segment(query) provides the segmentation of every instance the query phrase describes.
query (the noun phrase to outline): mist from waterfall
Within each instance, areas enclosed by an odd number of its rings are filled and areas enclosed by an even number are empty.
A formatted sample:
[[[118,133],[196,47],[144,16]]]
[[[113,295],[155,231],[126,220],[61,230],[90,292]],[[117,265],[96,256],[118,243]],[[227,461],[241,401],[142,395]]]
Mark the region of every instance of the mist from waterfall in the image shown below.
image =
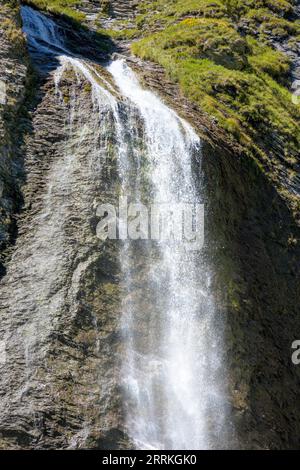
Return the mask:
[[[185,246],[172,240],[148,241],[120,241],[120,276],[123,292],[121,317],[123,340],[122,364],[120,375],[125,413],[125,428],[137,449],[203,449],[226,448],[228,421],[223,340],[223,320],[217,315],[212,284],[213,271],[204,250],[187,250]],[[163,204],[200,203],[204,200],[201,167],[201,141],[191,126],[165,105],[159,97],[143,89],[134,73],[123,60],[118,59],[106,66],[115,84],[115,88],[104,78],[94,64],[70,53],[64,42],[63,32],[52,20],[28,7],[22,7],[24,27],[30,46],[44,56],[54,56],[59,63],[53,75],[58,100],[62,98],[59,91],[66,70],[73,70],[77,81],[90,84],[94,112],[93,129],[96,146],[90,150],[94,164],[114,143],[120,184],[120,193],[134,203],[142,202],[149,206],[155,202]],[[68,159],[69,174],[75,171],[76,161]],[[102,137],[109,126],[113,128],[111,139]],[[105,165],[105,158],[101,159],[101,165]],[[59,183],[59,179],[55,179],[55,188]]]
[[[149,243],[138,249],[130,242],[124,245],[121,256],[127,284],[127,295],[123,300],[123,326],[127,341],[127,355],[123,365],[123,375],[128,403],[127,410],[128,426],[135,441],[140,448],[159,449],[207,449],[226,444],[225,429],[226,409],[222,366],[222,321],[216,318],[213,293],[211,289],[211,271],[201,251],[187,251],[183,243],[166,239],[159,242],[156,249]],[[108,67],[121,93],[141,117],[143,128],[144,154],[136,159],[135,164],[142,170],[146,168],[148,181],[135,180],[134,185],[129,172],[123,176],[123,191],[136,201],[140,199],[165,204],[201,202],[203,194],[201,179],[201,141],[190,126],[165,105],[153,93],[143,89],[131,69],[121,60],[116,60]],[[132,300],[132,294],[139,284],[135,264],[139,258],[142,280],[137,298]],[[136,126],[133,119],[130,128],[134,134]],[[145,186],[150,189],[145,196]],[[131,119],[132,113],[126,119]]]

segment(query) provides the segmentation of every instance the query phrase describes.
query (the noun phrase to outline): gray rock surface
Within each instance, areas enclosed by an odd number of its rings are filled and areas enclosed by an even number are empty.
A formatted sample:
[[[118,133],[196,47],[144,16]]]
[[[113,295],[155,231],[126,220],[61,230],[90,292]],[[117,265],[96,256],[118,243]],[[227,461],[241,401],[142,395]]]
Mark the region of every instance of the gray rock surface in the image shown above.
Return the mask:
[[[17,11],[10,8],[9,3],[0,4],[0,46],[1,50],[0,75],[0,198],[0,278],[5,271],[5,254],[14,240],[16,233],[16,225],[14,215],[20,206],[22,197],[20,193],[20,184],[22,177],[23,158],[20,149],[22,142],[22,129],[20,129],[21,107],[25,97],[28,72],[28,58],[22,33],[20,27],[20,18]]]
[[[107,162],[103,173],[95,133],[98,121],[93,110],[91,96],[84,82],[78,83],[70,70],[61,86],[63,97],[56,94],[52,76],[40,87],[38,103],[32,117],[32,131],[26,142],[25,159],[26,183],[23,190],[25,204],[19,223],[19,233],[13,256],[2,284],[1,317],[0,335],[5,344],[6,360],[1,366],[0,443],[4,448],[70,448],[117,447],[123,438],[118,373],[119,330],[120,326],[117,277],[118,273],[114,245],[104,251],[96,235],[95,211],[100,197],[114,191],[113,182],[108,187],[107,174],[114,171],[114,163]]]
[[[1,283],[0,360],[0,449],[126,448],[131,446],[125,433],[119,376],[122,341],[120,333],[120,299],[122,295],[117,247],[113,242],[105,250],[96,236],[95,209],[102,196],[114,198],[119,191],[109,114],[102,137],[109,136],[112,146],[103,172],[92,149],[99,149],[101,141],[95,142],[95,116],[88,83],[83,80],[76,81],[71,71],[64,76],[58,96],[50,71],[40,74],[24,115],[23,110],[28,72],[27,53],[18,51],[3,28],[4,19],[11,19],[21,35],[15,14],[7,5],[1,5],[1,76],[8,88],[7,102],[1,108],[0,206],[1,210],[0,242],[7,273]],[[228,149],[225,137],[204,114],[183,99],[176,86],[168,81],[159,67],[137,61],[131,62],[146,84],[158,93],[183,116],[195,125],[204,139],[203,156],[210,220],[211,250],[217,274],[214,282],[219,314],[228,316],[227,346],[233,413],[240,447],[264,449],[298,448],[299,440],[299,369],[291,363],[291,342],[299,337],[299,229],[284,201],[270,184],[238,149]],[[111,2],[117,18],[129,18],[128,2]],[[92,24],[98,11],[96,2],[87,1],[83,7]],[[85,54],[94,49],[84,35]],[[10,257],[6,249],[17,239]],[[14,216],[23,206],[17,225]]]

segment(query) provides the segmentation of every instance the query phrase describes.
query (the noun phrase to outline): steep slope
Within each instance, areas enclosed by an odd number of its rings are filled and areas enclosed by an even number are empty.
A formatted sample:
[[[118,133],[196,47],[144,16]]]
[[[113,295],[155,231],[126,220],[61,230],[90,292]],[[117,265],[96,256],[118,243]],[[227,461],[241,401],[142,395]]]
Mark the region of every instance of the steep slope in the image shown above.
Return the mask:
[[[13,1],[7,1],[0,5],[1,60],[0,69],[0,183],[0,258],[0,277],[4,274],[5,270],[3,262],[8,249],[16,237],[16,225],[14,215],[20,206],[22,198],[20,191],[20,184],[23,177],[23,160],[20,148],[22,144],[22,129],[16,126],[16,122],[20,123],[22,115],[22,105],[29,87],[28,69],[29,63],[25,42],[21,29],[21,22],[18,9]]]
[[[213,122],[226,133],[233,146],[238,143],[268,177],[288,203],[296,219],[299,219],[299,157],[300,135],[299,124],[300,116],[299,107],[292,96],[292,86],[294,91],[299,77],[299,54],[300,20],[296,1],[266,0],[243,2],[199,0],[184,1],[180,0],[147,2],[123,2],[106,0],[96,7],[96,14],[87,23],[115,39],[126,41],[134,39],[131,51],[143,59],[148,59],[161,65],[174,83],[178,83],[182,92],[201,112],[205,111]],[[93,11],[96,3],[90,1],[80,2],[70,2],[72,12]],[[64,13],[64,1],[45,2],[33,0],[37,6]]]
[[[26,179],[21,187],[24,203],[18,223],[18,235],[12,257],[7,264],[7,273],[1,285],[1,362],[0,447],[5,449],[52,448],[116,448],[124,438],[123,447],[127,445],[122,429],[122,408],[118,383],[119,313],[117,277],[118,261],[113,243],[103,250],[95,232],[97,221],[95,215],[98,198],[114,193],[115,162],[113,151],[106,153],[107,133],[112,126],[112,118],[109,108],[101,127],[91,88],[91,83],[76,67],[76,62],[54,76],[54,72],[59,66],[54,54],[48,56],[47,41],[37,50],[34,40],[30,47],[37,76],[36,92],[32,98],[32,113],[24,117],[27,132],[22,151]],[[49,34],[68,34],[68,30],[50,23]],[[105,114],[106,99],[104,90],[101,95],[103,107],[97,111]],[[44,23],[39,23],[41,36],[44,32]],[[102,170],[101,154],[107,165]]]
[[[132,51],[145,59],[150,59],[161,64],[172,79],[178,82],[183,92],[189,99],[216,119],[219,126],[241,144],[248,155],[255,159],[261,170],[266,173],[294,211],[295,217],[299,218],[299,157],[300,135],[299,124],[300,120],[299,107],[293,102],[290,90],[292,81],[297,75],[297,57],[299,57],[299,19],[293,2],[262,1],[258,2],[231,2],[227,1],[213,2],[205,1],[187,2],[175,1],[171,2],[157,1],[155,5],[145,2],[139,6],[145,12],[137,17],[137,26],[143,30],[143,24],[149,24],[154,34],[142,33],[145,38],[133,44]]]
[[[299,109],[291,101],[290,84],[297,75],[298,27],[295,3],[275,0],[258,2],[202,1],[143,2],[43,1],[27,2],[52,11],[61,25],[61,14],[73,23],[63,23],[72,37],[69,41],[90,59],[107,58],[114,45],[110,41],[96,44],[80,26],[85,25],[111,35],[117,48],[126,50],[130,37],[136,37],[131,49],[141,57],[155,62],[129,59],[145,83],[192,123],[203,138],[203,170],[206,182],[207,248],[215,269],[212,286],[215,292],[217,314],[227,322],[226,339],[232,411],[239,447],[266,449],[298,448],[299,433],[299,369],[291,363],[291,343],[300,337],[298,304],[300,300],[299,243]],[[107,147],[108,163],[106,173],[100,174],[92,154],[92,167],[87,166],[96,128],[90,82],[82,77],[76,84],[74,70],[67,70],[60,82],[60,100],[51,75],[58,63],[43,71],[46,62],[35,56],[33,60],[40,76],[31,104],[32,116],[19,113],[25,92],[24,81],[27,71],[26,52],[14,48],[22,37],[13,2],[5,2],[1,12],[16,25],[2,35],[4,64],[15,70],[15,79],[7,76],[9,87],[18,100],[4,107],[4,141],[1,168],[3,172],[2,225],[4,248],[17,237],[14,216],[24,197],[25,203],[18,225],[19,234],[8,274],[3,280],[1,339],[8,340],[8,352],[14,360],[14,366],[7,362],[2,377],[1,448],[125,448],[131,445],[124,431],[124,412],[118,383],[120,342],[120,271],[114,244],[104,254],[92,235],[95,227],[93,197],[101,191],[110,197],[118,190],[113,144]],[[32,290],[38,301],[30,304],[28,295]],[[21,337],[26,338],[26,355],[22,349]],[[18,122],[19,135],[9,123]],[[27,184],[19,191],[25,175]],[[72,108],[73,122],[68,118]],[[107,123],[109,136],[112,124]]]

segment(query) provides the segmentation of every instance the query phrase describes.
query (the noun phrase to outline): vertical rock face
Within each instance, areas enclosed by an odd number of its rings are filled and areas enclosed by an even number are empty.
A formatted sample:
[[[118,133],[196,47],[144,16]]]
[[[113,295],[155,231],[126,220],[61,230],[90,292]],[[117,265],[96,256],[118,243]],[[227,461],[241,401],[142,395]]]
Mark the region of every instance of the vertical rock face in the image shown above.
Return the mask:
[[[126,297],[126,308],[136,317],[130,335],[134,334],[135,347],[131,355],[144,357],[133,374],[130,363],[126,371],[128,378],[126,386],[131,389],[130,405],[143,407],[140,396],[146,400],[153,386],[155,396],[144,418],[147,429],[143,446],[154,445],[152,427],[159,428],[155,442],[162,449],[170,442],[172,446],[189,445],[188,438],[194,439],[193,446],[211,447],[223,434],[226,403],[221,392],[222,380],[217,386],[208,370],[220,379],[221,365],[215,352],[208,355],[209,368],[202,367],[203,349],[197,347],[198,338],[204,349],[214,339],[205,332],[214,321],[213,297],[209,290],[209,275],[204,269],[201,277],[196,275],[201,256],[179,253],[175,259],[171,250],[164,251],[162,262],[154,260],[162,254],[146,250],[147,260],[135,247],[126,267],[126,249],[121,251],[123,272],[118,265],[119,253],[113,241],[104,245],[96,236],[96,207],[101,202],[116,204],[121,179],[127,183],[121,188],[133,197],[154,192],[163,203],[165,197],[194,196],[190,156],[199,149],[199,139],[191,128],[155,98],[139,89],[139,84],[123,72],[123,81],[118,82],[118,68],[113,76],[125,95],[120,97],[112,83],[112,77],[99,66],[88,59],[75,57],[66,44],[64,31],[51,20],[26,7],[23,11],[24,28],[33,60],[40,76],[39,90],[31,122],[31,133],[26,138],[25,159],[26,183],[23,188],[24,209],[19,221],[19,233],[14,252],[2,283],[1,334],[5,352],[2,363],[0,420],[1,444],[4,448],[62,448],[127,447],[123,411],[124,394],[121,390],[120,359],[124,353],[121,312]],[[187,350],[189,363],[188,378],[192,389],[178,386],[176,364],[181,365]],[[181,413],[178,419],[173,414],[168,394],[172,394],[172,403],[177,403]],[[177,284],[183,268],[189,272],[185,282]],[[193,300],[200,285],[205,301]],[[139,393],[132,392],[130,380],[136,377]],[[165,281],[166,303],[161,302],[161,285]],[[158,335],[158,341],[150,341],[148,328]],[[193,433],[190,426],[191,410],[195,410]],[[186,378],[186,370],[182,367],[180,384]],[[141,411],[139,407],[136,414],[132,419],[139,422]],[[193,356],[194,349],[199,359],[199,370]],[[184,426],[184,438],[175,428]],[[143,387],[143,374],[151,377]],[[132,86],[138,89],[137,95],[129,93]],[[123,292],[123,274],[128,282]],[[203,391],[201,397],[195,384],[199,384]],[[155,277],[155,271],[162,271],[160,279]],[[167,405],[161,408],[161,395]],[[157,342],[161,353],[153,350]],[[149,297],[145,303],[145,287]],[[187,329],[183,340],[182,327]],[[163,342],[160,324],[164,329]],[[172,437],[167,433],[173,427]],[[149,99],[145,109],[143,101]]]
[[[214,284],[220,317],[227,317],[226,345],[234,419],[239,447],[251,449],[296,449],[298,445],[300,410],[298,405],[300,368],[292,363],[292,342],[300,337],[300,329],[298,308],[300,295],[299,284],[299,235],[299,227],[295,216],[272,184],[256,165],[245,155],[228,151],[225,146],[220,146],[221,138],[216,134],[215,144],[205,142],[203,146],[203,171],[206,176],[206,237],[209,241],[210,252],[216,274]],[[173,84],[167,86],[159,68],[144,64],[139,66],[146,84],[167,99],[200,129],[204,122],[199,113],[186,104]],[[209,137],[215,137],[210,128]]]
[[[90,82],[70,65],[54,80],[50,58],[44,70],[41,55],[33,56],[41,73],[33,116],[27,117],[26,124],[29,129],[23,151],[26,182],[23,187],[24,205],[18,226],[19,231],[16,245],[1,287],[1,352],[1,373],[0,442],[1,448],[59,448],[118,447],[125,438],[122,432],[122,407],[119,400],[118,355],[120,346],[119,331],[120,327],[117,276],[119,272],[118,260],[113,243],[104,250],[96,235],[96,207],[101,201],[101,195],[106,198],[115,193],[117,185],[113,143],[112,114],[103,94],[103,107],[95,108]],[[111,152],[107,147],[111,141]]]
[[[109,201],[116,205],[120,188],[117,160],[117,136],[112,102],[106,102],[105,89],[113,95],[124,121],[132,111],[111,84],[111,79],[103,69],[86,58],[85,74],[69,61],[55,76],[53,71],[58,67],[57,59],[47,62],[40,56],[32,54],[38,77],[35,96],[31,101],[30,113],[24,114],[21,107],[25,97],[28,68],[18,16],[7,1],[0,8],[1,48],[0,77],[7,87],[1,110],[0,211],[0,248],[6,250],[16,237],[15,214],[23,203],[23,210],[18,221],[18,235],[11,259],[5,257],[6,274],[1,283],[0,360],[0,448],[16,449],[25,448],[122,448],[133,447],[124,429],[124,415],[120,376],[120,359],[125,354],[121,329],[121,300],[124,296],[121,283],[118,246],[112,241],[103,245],[96,235],[98,203]],[[203,151],[203,169],[206,176],[208,219],[207,232],[216,275],[212,281],[216,294],[218,315],[228,315],[226,339],[232,406],[239,448],[297,448],[299,432],[299,369],[291,363],[291,344],[299,335],[299,231],[289,210],[272,186],[246,157],[242,158],[204,142]],[[136,2],[110,1],[115,17],[129,18]],[[144,297],[144,272],[135,272],[137,290],[126,300],[131,304]],[[103,95],[96,96],[86,72],[91,65],[93,77],[103,88]],[[177,91],[168,85],[169,102],[179,108]],[[142,124],[137,120],[135,148],[141,149]],[[145,332],[147,322],[142,318],[137,327],[141,338]],[[158,92],[164,95],[165,82],[155,77]],[[189,113],[188,118],[198,125],[196,113]],[[88,14],[94,2],[83,2]],[[86,50],[93,49],[84,36]],[[153,71],[143,73],[153,79]]]
[[[222,383],[217,385],[199,359],[199,378],[193,355],[193,348],[200,357],[204,350],[197,348],[198,337],[205,350],[209,341],[205,332],[214,321],[213,300],[207,285],[209,275],[204,271],[200,280],[196,274],[198,267],[194,257],[181,253],[174,259],[171,249],[164,253],[163,261],[159,262],[161,252],[132,249],[132,256],[128,257],[126,248],[120,253],[122,270],[119,265],[118,246],[113,241],[103,244],[96,236],[96,208],[100,202],[116,204],[120,188],[133,197],[141,197],[141,193],[152,194],[154,187],[160,201],[165,197],[194,196],[190,157],[193,149],[199,151],[199,139],[189,126],[156,99],[139,88],[139,84],[123,72],[123,81],[117,82],[123,68],[116,69],[114,77],[124,95],[120,96],[112,83],[112,76],[101,67],[87,58],[75,57],[65,41],[66,32],[51,19],[25,7],[23,11],[24,28],[33,60],[40,78],[38,92],[24,151],[26,182],[23,187],[24,209],[19,221],[19,231],[15,249],[2,284],[1,323],[0,332],[5,353],[2,363],[0,420],[1,446],[5,448],[115,448],[128,446],[123,411],[124,394],[121,389],[120,359],[125,353],[121,314],[125,302],[129,317],[134,312],[135,322],[129,322],[135,345],[132,355],[144,357],[133,374],[129,363],[125,375],[126,387],[131,389],[130,406],[139,408],[132,419],[138,422],[144,403],[140,401],[141,395],[146,401],[152,387],[157,390],[143,419],[146,425],[145,441],[138,445],[154,445],[152,427],[159,428],[154,443],[163,449],[168,441],[174,446],[189,445],[188,438],[194,439],[194,445],[212,446],[223,432],[225,412],[218,412],[227,406],[221,393]],[[189,369],[188,376],[193,390],[178,387],[176,364],[181,363],[187,340],[191,343],[188,350]],[[160,404],[162,399],[169,403],[168,392],[181,411],[179,418]],[[220,378],[221,365],[214,354],[208,357],[214,364],[208,369]],[[203,298],[210,297],[206,304],[192,301],[200,284]],[[167,284],[164,293],[169,300],[164,305],[159,298],[163,281]],[[177,284],[182,268],[189,272],[185,283]],[[149,274],[150,270],[165,272],[158,280]],[[194,326],[200,308],[205,321],[198,320],[199,332]],[[194,384],[206,382],[200,397]],[[158,341],[150,341],[148,328],[158,335]],[[193,433],[190,424],[191,410],[195,410]],[[166,322],[171,323],[165,331],[163,342],[161,330]],[[184,421],[185,437],[174,428],[183,426]],[[132,86],[140,91],[132,96],[129,91]],[[143,100],[149,100],[148,106],[143,109]],[[158,355],[154,348],[157,343],[161,351]],[[173,351],[174,341],[181,351]],[[182,368],[182,382],[186,376],[186,370]],[[132,385],[136,377],[137,395]],[[187,329],[184,339],[181,330],[183,326]],[[143,375],[150,376],[143,386]],[[165,308],[169,313],[169,318],[164,318]],[[173,426],[173,437],[167,434]],[[206,420],[211,421],[206,433]],[[177,296],[175,302],[168,291]],[[145,302],[145,289],[149,296]],[[172,150],[178,159],[174,161]]]
[[[299,275],[299,227],[286,203],[266,177],[247,156],[229,151],[217,144],[219,136],[209,129],[210,138],[215,136],[215,143],[204,142],[202,162],[206,181],[206,238],[209,242],[209,249],[216,275],[213,281],[216,294],[218,312],[221,318],[225,317],[227,322],[225,345],[227,353],[233,415],[239,447],[249,449],[298,449],[300,410],[298,405],[300,368],[292,363],[292,342],[299,338],[300,330],[298,309],[300,294]],[[186,105],[174,86],[168,83],[168,101],[200,129],[204,122],[197,111]],[[164,96],[166,87],[161,71],[151,66],[137,65],[147,86]]]
[[[22,131],[17,124],[20,117],[20,109],[25,97],[28,68],[27,52],[21,29],[19,12],[10,5],[14,2],[1,2],[0,9],[0,42],[1,52],[0,75],[0,252],[0,277],[5,273],[4,251],[6,251],[15,238],[16,226],[14,218],[14,214],[20,206],[21,196],[19,188],[22,175],[22,156],[20,150],[22,142]]]
[[[222,286],[223,293],[219,299],[220,312],[227,312],[227,325],[226,344],[230,374],[234,416],[239,443],[242,448],[256,449],[296,449],[299,444],[299,387],[300,369],[292,363],[292,344],[299,336],[299,259],[300,255],[299,246],[295,241],[299,236],[299,229],[285,203],[255,166],[246,159],[233,158],[229,153],[204,146],[204,170],[207,176],[208,203],[211,215],[208,229],[212,236],[212,248],[218,280],[217,284]]]

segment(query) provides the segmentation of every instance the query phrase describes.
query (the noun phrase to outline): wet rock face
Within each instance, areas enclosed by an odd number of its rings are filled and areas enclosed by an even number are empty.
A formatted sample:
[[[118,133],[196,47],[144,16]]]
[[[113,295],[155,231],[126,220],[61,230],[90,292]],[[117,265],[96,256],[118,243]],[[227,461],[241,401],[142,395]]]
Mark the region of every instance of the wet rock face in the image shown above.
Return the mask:
[[[32,116],[31,133],[26,137],[25,160],[26,183],[23,188],[24,208],[18,225],[19,233],[13,256],[2,284],[0,336],[5,345],[6,361],[1,363],[0,447],[5,448],[114,448],[126,444],[123,432],[118,372],[118,356],[121,349],[118,274],[118,257],[113,243],[104,250],[96,235],[96,208],[102,197],[113,198],[116,192],[115,160],[113,151],[98,153],[110,131],[111,117],[108,112],[102,136],[95,130],[99,124],[98,115],[94,110],[88,83],[78,80],[72,70],[67,70],[57,94],[52,76],[40,84],[35,111]]]
[[[95,131],[97,123],[88,82],[77,81],[71,69],[63,76],[59,92],[55,88],[52,76],[43,74],[37,85],[32,115],[19,113],[25,95],[28,67],[25,54],[19,54],[6,32],[2,31],[0,72],[8,86],[8,100],[1,108],[0,206],[1,210],[0,232],[2,248],[6,248],[16,236],[14,216],[24,201],[22,213],[18,221],[18,235],[11,262],[6,256],[7,275],[2,279],[1,292],[0,352],[5,344],[6,357],[0,356],[0,448],[14,449],[27,448],[126,448],[131,446],[125,433],[119,375],[123,347],[120,329],[120,300],[122,296],[117,246],[113,241],[104,248],[96,236],[96,207],[102,200],[114,202],[119,189],[111,117],[108,113],[102,139]],[[224,150],[222,136],[199,112],[182,99],[176,87],[166,82],[161,70],[143,68],[145,83],[164,95],[170,105],[195,124],[207,142],[203,148],[203,169],[207,177],[207,207],[210,214],[208,228],[216,274],[215,285],[219,314],[228,316],[227,347],[233,415],[240,448],[297,448],[299,432],[299,369],[291,363],[291,343],[300,336],[299,313],[299,231],[291,214],[272,186],[247,159]],[[1,6],[0,16],[17,21],[8,5]],[[98,152],[105,139],[112,143],[108,152]]]
[[[20,26],[20,18],[17,11],[11,8],[9,1],[0,4],[0,48],[1,52],[0,71],[0,253],[0,278],[5,272],[5,254],[16,236],[16,226],[14,215],[20,206],[22,197],[20,193],[20,183],[22,179],[22,154],[20,148],[22,144],[22,129],[16,124],[22,116],[20,107],[24,101],[26,90],[26,83],[28,75],[28,62],[23,35]]]
[[[204,170],[207,176],[207,206],[210,216],[207,220],[207,232],[211,238],[211,253],[216,271],[216,290],[218,294],[220,315],[227,315],[226,346],[230,375],[233,416],[240,447],[248,449],[298,449],[300,413],[299,403],[299,389],[300,369],[291,362],[292,342],[299,337],[300,329],[298,308],[300,295],[299,284],[299,268],[300,248],[296,241],[300,236],[299,229],[291,213],[273,187],[247,158],[234,158],[228,153],[204,144]]]

